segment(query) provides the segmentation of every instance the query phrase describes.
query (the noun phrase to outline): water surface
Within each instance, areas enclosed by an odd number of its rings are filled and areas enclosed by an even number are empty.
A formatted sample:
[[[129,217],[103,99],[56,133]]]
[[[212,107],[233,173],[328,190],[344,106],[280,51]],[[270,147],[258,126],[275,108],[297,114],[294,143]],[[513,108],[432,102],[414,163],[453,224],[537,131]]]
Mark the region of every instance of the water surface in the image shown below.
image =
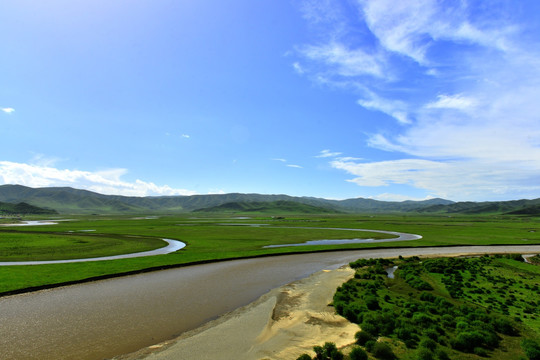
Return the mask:
[[[135,351],[141,348],[173,338],[186,331],[195,328],[213,318],[251,302],[271,289],[304,277],[323,269],[332,269],[360,258],[397,257],[401,256],[502,252],[540,253],[540,246],[484,247],[413,248],[344,251],[247,259],[192,266],[125,277],[0,298],[0,359],[103,359]]]

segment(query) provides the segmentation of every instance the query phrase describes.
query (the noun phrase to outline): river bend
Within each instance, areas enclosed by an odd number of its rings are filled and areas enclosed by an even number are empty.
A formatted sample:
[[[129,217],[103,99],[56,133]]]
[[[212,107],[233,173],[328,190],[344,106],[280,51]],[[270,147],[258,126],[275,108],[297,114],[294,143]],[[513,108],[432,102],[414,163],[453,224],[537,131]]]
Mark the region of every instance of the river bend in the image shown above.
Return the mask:
[[[512,252],[525,253],[540,253],[540,246],[482,246],[361,250],[292,255],[238,260],[191,266],[111,279],[0,298],[0,359],[103,359],[135,351],[141,348],[173,338],[214,318],[251,302],[269,290],[307,276],[323,269],[332,269],[360,258],[369,258],[423,255],[446,255]]]

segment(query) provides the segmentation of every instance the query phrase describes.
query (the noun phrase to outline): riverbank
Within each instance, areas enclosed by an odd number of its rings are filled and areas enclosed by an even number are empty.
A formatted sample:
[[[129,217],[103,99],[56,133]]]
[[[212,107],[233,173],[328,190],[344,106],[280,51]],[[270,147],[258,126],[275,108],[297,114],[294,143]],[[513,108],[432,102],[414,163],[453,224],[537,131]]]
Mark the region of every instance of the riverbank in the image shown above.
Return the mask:
[[[303,353],[312,353],[313,346],[329,341],[335,342],[339,348],[354,343],[354,335],[358,330],[358,326],[335,314],[333,307],[329,305],[337,288],[354,275],[354,271],[347,266],[334,270],[323,270],[308,277],[273,290],[261,297],[256,301],[221,317],[197,329],[184,334],[176,339],[148,347],[135,353],[114,358],[120,360],[130,360],[141,359],[152,360],[187,359],[233,359],[248,360],[263,359],[268,360],[295,359]]]
[[[0,331],[0,358],[23,359],[79,359],[83,360],[108,359],[143,349],[147,351],[166,350],[175,342],[163,343],[184,334],[183,338],[200,332],[205,323],[226,314],[221,321],[237,314],[240,329],[257,338],[268,323],[269,319],[280,299],[277,290],[290,283],[296,286],[310,280],[312,274],[328,274],[320,270],[336,269],[360,258],[427,256],[456,256],[460,254],[505,253],[540,253],[540,246],[481,246],[418,248],[378,249],[302,254],[246,259],[204,264],[121,277],[0,298],[0,317],[2,324]],[[238,329],[214,331],[214,338],[206,337],[200,349],[219,348],[220,341],[235,352],[234,359],[253,354],[244,348],[244,336]],[[274,304],[268,301],[265,321],[251,329],[250,320],[245,320],[242,311],[253,307],[252,302],[262,303],[276,295]],[[328,337],[314,333],[304,348],[309,350],[315,345],[322,345],[319,340],[332,341]],[[335,281],[321,305],[326,305],[331,301],[334,291],[347,277]],[[270,349],[287,349],[287,344],[278,344]],[[273,340],[267,340],[256,346],[271,346]],[[215,327],[216,321],[202,329]],[[229,313],[244,306],[239,313]],[[290,337],[288,328],[282,331]],[[265,354],[267,359],[279,359]],[[198,356],[182,358],[202,358]]]
[[[305,278],[272,290],[254,302],[222,316],[197,329],[188,332],[175,339],[147,347],[134,353],[114,358],[116,360],[165,360],[188,359],[213,360],[228,359],[251,360],[294,360],[304,353],[314,355],[312,346],[321,345],[328,341],[334,342],[339,349],[355,342],[354,335],[360,329],[357,325],[336,314],[334,308],[329,305],[337,288],[354,276],[354,270],[347,266],[332,270],[323,270]],[[439,254],[436,256],[465,256],[475,254],[468,252],[449,254]]]

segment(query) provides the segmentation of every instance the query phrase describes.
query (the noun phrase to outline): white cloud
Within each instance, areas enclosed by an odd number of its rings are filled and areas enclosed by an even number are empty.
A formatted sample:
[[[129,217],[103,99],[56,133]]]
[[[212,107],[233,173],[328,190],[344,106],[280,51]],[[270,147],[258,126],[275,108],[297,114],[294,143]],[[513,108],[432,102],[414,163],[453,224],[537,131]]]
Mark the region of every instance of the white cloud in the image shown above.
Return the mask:
[[[428,27],[434,11],[431,1],[420,0],[411,2],[405,1],[398,1],[400,2],[380,0],[381,1],[359,1],[363,11],[367,25],[383,47],[390,51],[405,55],[420,63],[424,63],[428,44],[422,40],[420,34],[424,33]]]
[[[299,62],[294,62],[293,65],[292,64],[294,70],[299,74],[303,74],[305,73],[305,69],[303,68]]]
[[[276,161],[284,163],[287,163],[287,160],[282,158],[273,158],[272,161]],[[302,166],[293,164],[285,164],[286,167],[297,168],[303,168]]]
[[[52,167],[61,160],[60,158],[56,157],[47,156],[43,154],[36,153],[32,158],[30,161],[30,164],[45,167]]]
[[[371,92],[369,100],[365,100],[361,99],[357,101],[359,105],[371,110],[380,111],[387,114],[396,119],[399,123],[404,124],[408,124],[412,122],[408,119],[407,108],[407,104],[400,100],[391,100],[380,97]]]
[[[432,161],[420,159],[401,159],[388,161],[370,162],[354,162],[332,161],[331,164],[334,168],[343,170],[356,177],[346,180],[360,186],[377,187],[395,185],[408,185],[417,189],[423,189],[434,197],[448,198],[454,200],[484,200],[488,195],[491,199],[500,198],[520,198],[528,192],[540,192],[540,185],[537,180],[540,167],[523,171],[523,163],[517,164],[512,162],[494,163],[487,161],[469,161],[465,160],[453,161]]]
[[[376,134],[369,137],[367,145],[369,146],[383,150],[388,151],[406,152],[407,148],[401,145],[390,142],[386,137],[381,134]]]
[[[317,46],[305,46],[300,50],[303,55],[309,59],[322,62],[331,67],[333,72],[338,75],[346,77],[351,77],[365,75],[369,75],[381,78],[389,76],[384,73],[383,66],[384,60],[380,54],[370,54],[360,49],[349,49],[343,44],[336,42]]]
[[[10,107],[5,107],[7,108],[1,108],[1,110],[5,113],[10,114],[15,111],[15,109]]]
[[[50,166],[0,161],[0,183],[5,184],[18,184],[33,187],[51,187],[66,186],[84,189],[104,194],[110,194],[132,196],[177,195],[192,195],[196,192],[183,189],[178,189],[172,188],[167,185],[160,186],[150,182],[146,182],[138,179],[133,182],[122,181],[121,177],[127,173],[127,169],[113,169],[96,172],[55,168]]]
[[[190,135],[186,134],[182,134],[181,137],[184,138],[189,139],[190,137]]]
[[[444,171],[445,165],[437,162],[418,159],[408,159],[406,160],[400,160],[376,162],[372,162],[368,163],[364,162],[345,161],[335,160],[330,163],[334,168],[343,170],[350,174],[357,176],[355,179],[348,180],[362,186],[386,186],[390,184],[409,184],[416,180],[416,174],[423,173],[430,171]]]
[[[323,158],[334,157],[338,156],[342,154],[341,152],[333,152],[328,149],[327,149],[320,151],[319,155],[315,156],[317,158]]]
[[[446,108],[450,109],[467,110],[476,107],[476,100],[471,98],[466,97],[461,94],[451,96],[449,95],[438,95],[437,98],[438,100],[434,102],[428,103],[425,107],[429,109],[432,108],[437,108],[441,109]]]
[[[448,2],[442,3],[435,0],[403,0],[398,2],[390,0],[359,0],[367,25],[383,47],[389,51],[404,55],[423,65],[429,64],[428,51],[438,41],[448,40],[458,42],[465,42],[505,51],[510,48],[508,37],[516,31],[515,26],[509,26],[499,21],[492,26],[486,20],[481,24],[472,24],[468,18],[467,2]]]
[[[475,1],[443,2],[432,0],[357,0],[356,26],[345,33],[328,37],[326,43],[312,47],[312,52],[300,53],[305,59],[317,62],[319,76],[329,85],[336,83],[356,85],[341,88],[362,95],[357,103],[367,109],[384,112],[405,126],[397,128],[380,124],[368,138],[367,145],[391,153],[392,161],[367,161],[343,158],[332,159],[332,166],[354,176],[350,181],[362,186],[389,186],[393,184],[405,184],[442,197],[489,199],[496,197],[540,197],[540,101],[540,42],[533,30],[537,18],[510,17],[495,6],[488,12],[469,9]],[[366,63],[347,61],[358,58]],[[343,30],[341,19],[336,26]]]

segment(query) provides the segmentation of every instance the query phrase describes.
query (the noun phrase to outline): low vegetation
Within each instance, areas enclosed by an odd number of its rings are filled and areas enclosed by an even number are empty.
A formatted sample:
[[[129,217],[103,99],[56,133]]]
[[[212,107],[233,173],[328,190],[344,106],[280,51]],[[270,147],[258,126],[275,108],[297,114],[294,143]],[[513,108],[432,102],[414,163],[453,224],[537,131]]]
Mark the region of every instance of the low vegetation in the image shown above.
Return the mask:
[[[2,231],[0,235],[0,261],[34,261],[88,258],[125,254],[153,250],[167,245],[161,239],[145,237],[140,237],[117,235],[97,235],[86,233],[73,234],[49,233],[25,233],[13,231]]]
[[[254,214],[239,217],[227,215],[192,214],[177,216],[72,216],[65,218],[56,225],[24,227],[0,227],[0,258],[4,261],[16,261],[36,259],[45,260],[79,257],[91,257],[133,252],[160,246],[162,238],[175,239],[185,242],[187,246],[176,253],[151,257],[75,264],[66,264],[0,267],[0,294],[32,288],[159,268],[234,258],[303,252],[322,251],[342,249],[462,245],[521,245],[540,244],[540,227],[533,217],[451,217],[387,215],[382,216],[333,214],[317,215],[288,215],[277,212],[270,214]],[[300,243],[310,240],[366,238],[388,238],[386,234],[342,230],[344,229],[365,229],[398,231],[423,235],[422,239],[413,241],[338,245],[316,245],[293,247],[263,248],[267,245]]]
[[[368,358],[383,359],[424,360],[469,359],[540,359],[540,300],[539,296],[540,267],[524,263],[521,256],[505,256],[498,255],[470,258],[439,258],[423,260],[416,257],[396,260],[381,259],[359,260],[350,264],[356,270],[354,278],[342,285],[335,294],[333,304],[337,312],[352,322],[359,324],[360,330],[356,335],[356,346],[343,351],[342,359]],[[388,278],[386,268],[398,266],[393,278]]]

